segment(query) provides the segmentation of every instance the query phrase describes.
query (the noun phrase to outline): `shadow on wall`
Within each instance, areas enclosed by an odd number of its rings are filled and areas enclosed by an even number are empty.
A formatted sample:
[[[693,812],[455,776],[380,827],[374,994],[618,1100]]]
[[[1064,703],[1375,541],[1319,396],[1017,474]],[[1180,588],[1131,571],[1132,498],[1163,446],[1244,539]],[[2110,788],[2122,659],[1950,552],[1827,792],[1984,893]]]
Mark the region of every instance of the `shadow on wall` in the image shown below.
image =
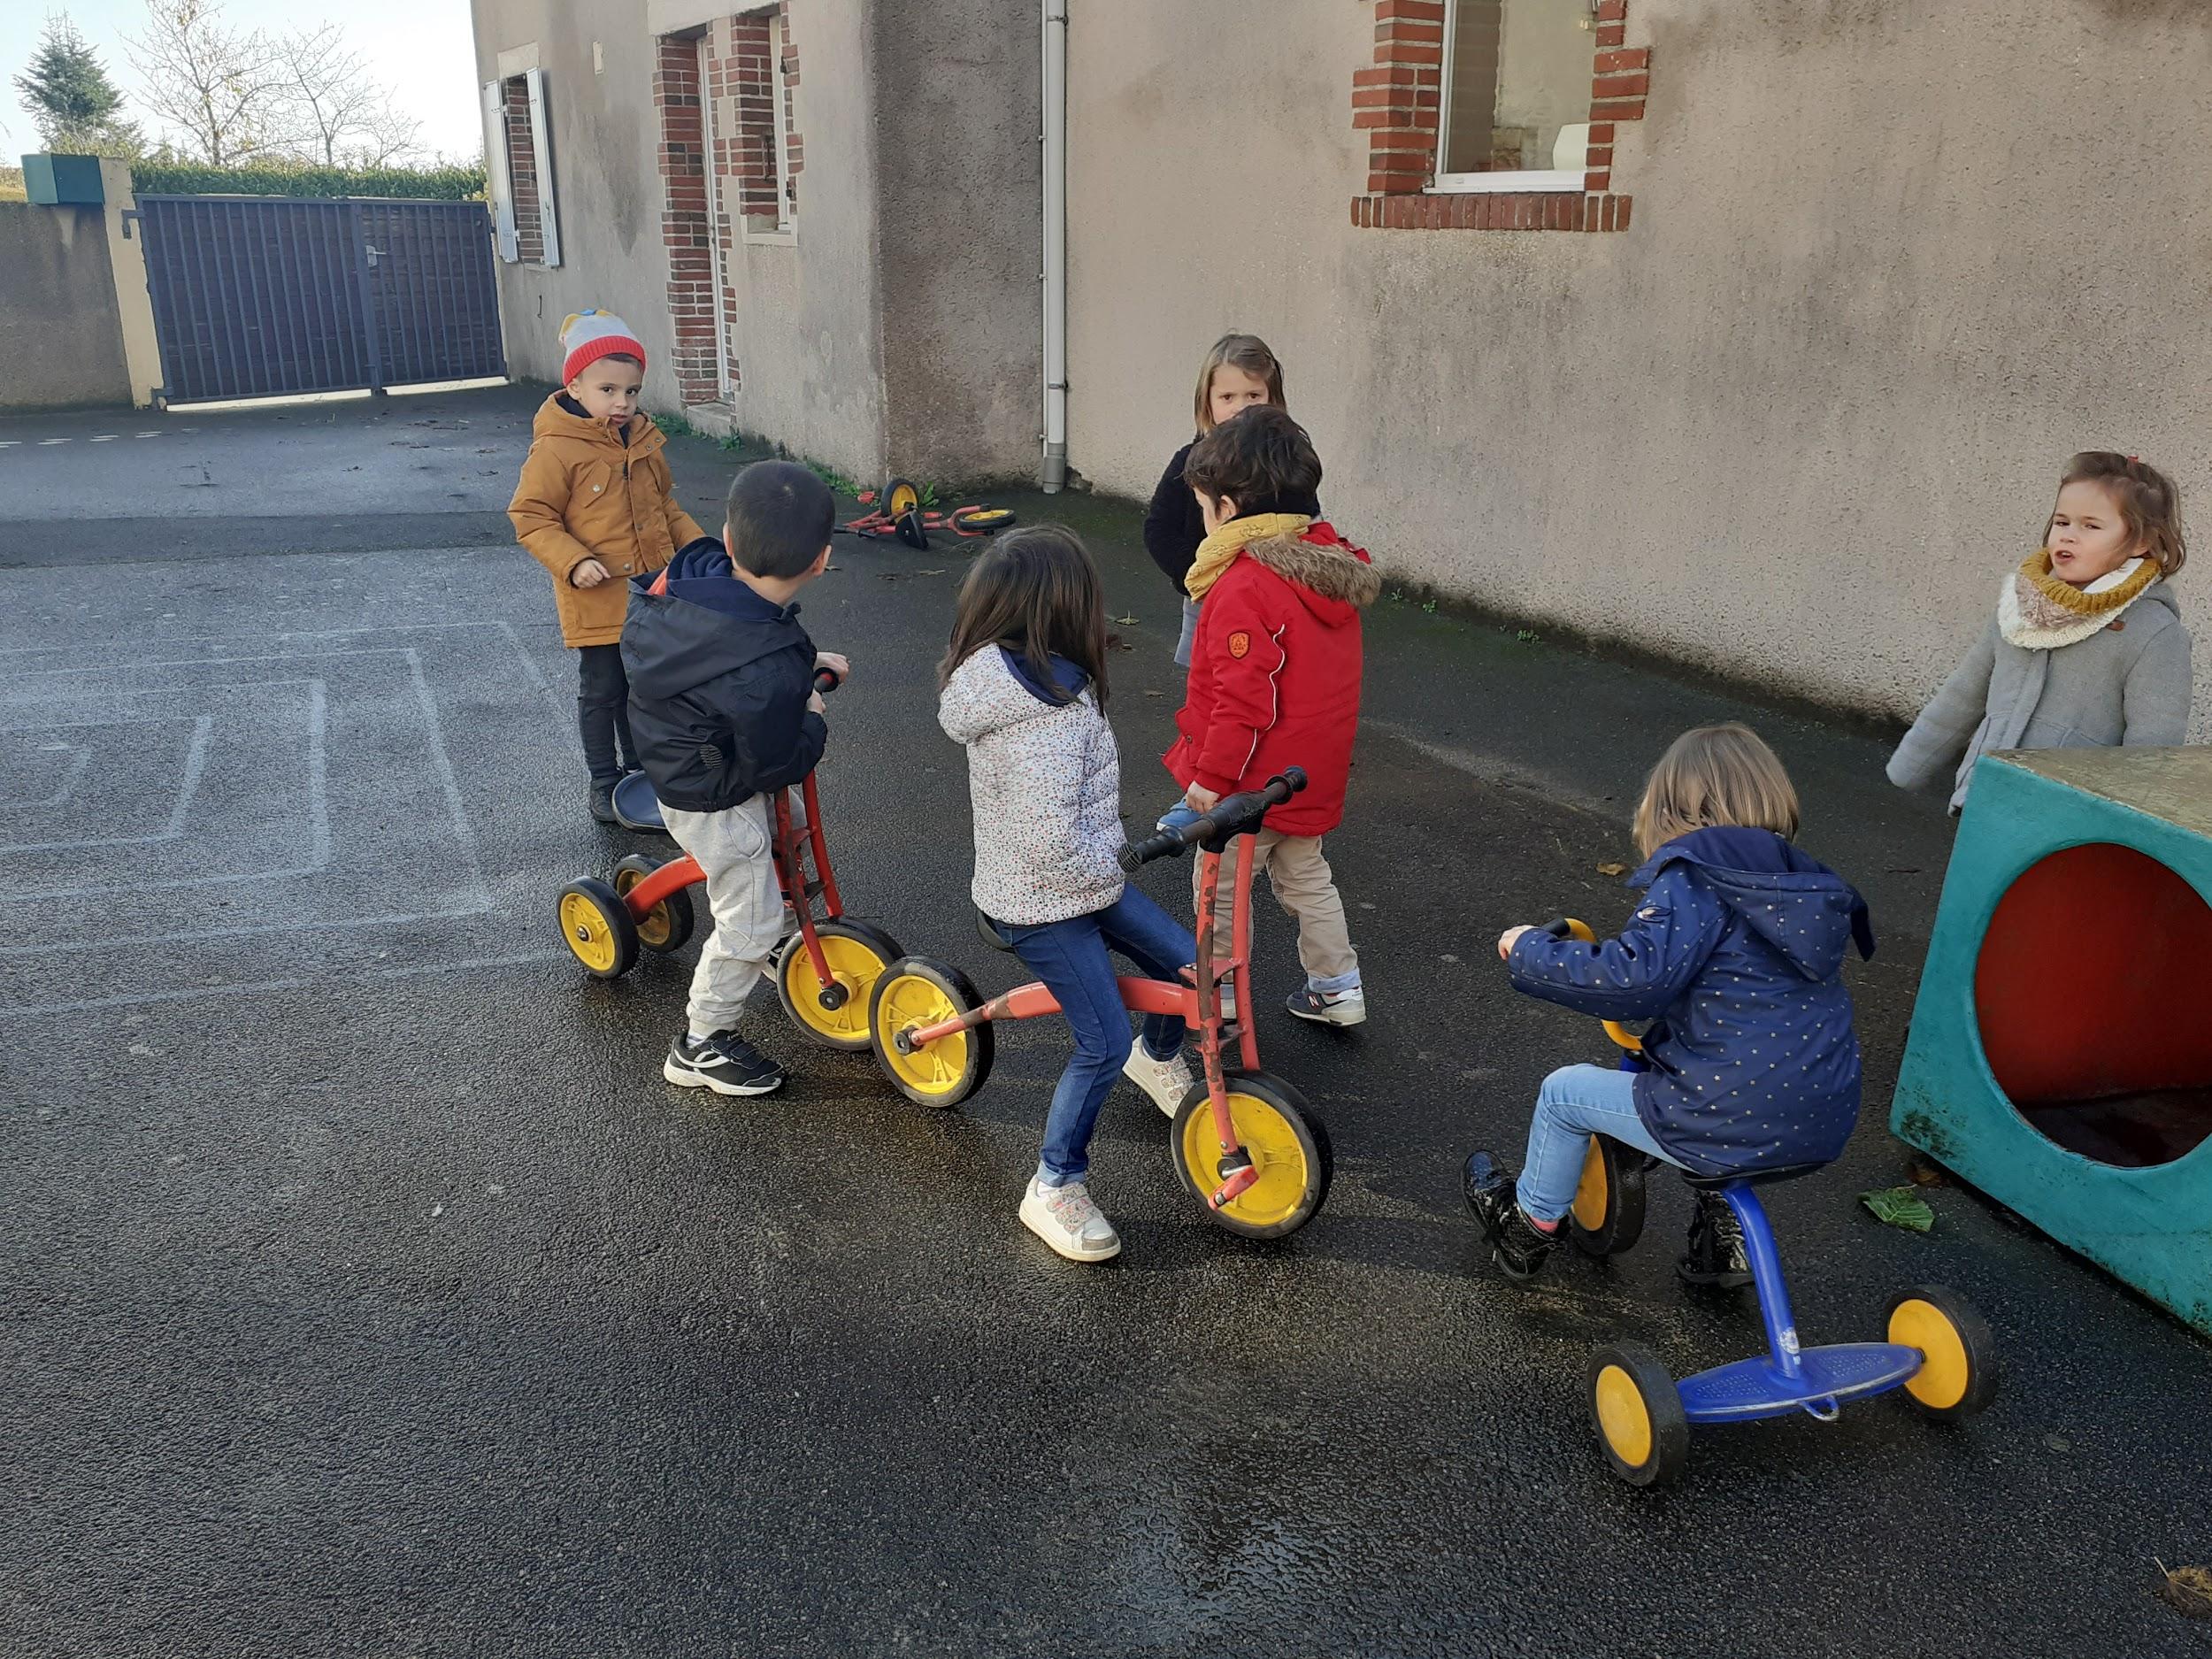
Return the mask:
[[[21,201],[0,201],[0,352],[12,366],[0,388],[0,414],[105,406],[129,406],[131,393],[104,208],[97,204],[38,205]]]

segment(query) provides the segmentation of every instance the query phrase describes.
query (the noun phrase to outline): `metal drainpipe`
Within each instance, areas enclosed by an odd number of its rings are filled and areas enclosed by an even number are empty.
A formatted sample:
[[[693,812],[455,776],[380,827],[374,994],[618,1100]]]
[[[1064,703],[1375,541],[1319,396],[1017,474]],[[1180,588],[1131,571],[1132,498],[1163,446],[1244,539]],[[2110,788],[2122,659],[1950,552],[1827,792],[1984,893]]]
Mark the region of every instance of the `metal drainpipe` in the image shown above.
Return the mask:
[[[1068,0],[1042,0],[1042,291],[1044,430],[1041,486],[1047,494],[1061,492],[1067,479],[1066,90]]]

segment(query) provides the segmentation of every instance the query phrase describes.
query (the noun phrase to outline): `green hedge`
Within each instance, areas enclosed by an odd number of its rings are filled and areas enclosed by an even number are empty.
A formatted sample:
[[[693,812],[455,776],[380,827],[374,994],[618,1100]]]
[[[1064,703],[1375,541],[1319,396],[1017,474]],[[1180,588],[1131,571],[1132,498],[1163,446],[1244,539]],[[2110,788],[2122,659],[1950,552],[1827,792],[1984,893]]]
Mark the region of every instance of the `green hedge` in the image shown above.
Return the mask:
[[[486,186],[482,167],[399,168],[364,170],[259,166],[218,167],[197,164],[143,161],[133,164],[134,188],[140,195],[190,195],[228,194],[321,198],[352,196],[463,200],[481,198]]]

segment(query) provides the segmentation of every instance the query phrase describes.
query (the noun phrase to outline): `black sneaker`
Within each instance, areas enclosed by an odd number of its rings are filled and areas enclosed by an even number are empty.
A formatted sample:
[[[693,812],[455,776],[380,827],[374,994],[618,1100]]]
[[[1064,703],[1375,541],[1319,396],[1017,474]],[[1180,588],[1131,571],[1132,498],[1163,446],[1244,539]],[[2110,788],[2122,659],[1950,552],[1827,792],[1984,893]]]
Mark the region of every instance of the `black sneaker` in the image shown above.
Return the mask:
[[[1678,1273],[1686,1284],[1732,1290],[1750,1285],[1754,1280],[1740,1223],[1724,1197],[1715,1192],[1699,1191],[1689,1227],[1686,1252],[1678,1263]]]
[[[705,1087],[723,1095],[748,1096],[769,1094],[780,1087],[787,1079],[781,1067],[731,1031],[724,1031],[695,1041],[687,1033],[679,1035],[664,1063],[664,1077],[667,1081],[683,1087]]]
[[[1548,1234],[1533,1226],[1518,1207],[1513,1175],[1489,1152],[1479,1150],[1469,1156],[1463,1172],[1463,1192],[1470,1208],[1493,1248],[1492,1263],[1509,1278],[1522,1280],[1533,1276],[1559,1240],[1557,1229]]]
[[[591,815],[597,822],[612,825],[619,822],[614,809],[612,795],[617,780],[595,780],[589,785],[588,801]]]

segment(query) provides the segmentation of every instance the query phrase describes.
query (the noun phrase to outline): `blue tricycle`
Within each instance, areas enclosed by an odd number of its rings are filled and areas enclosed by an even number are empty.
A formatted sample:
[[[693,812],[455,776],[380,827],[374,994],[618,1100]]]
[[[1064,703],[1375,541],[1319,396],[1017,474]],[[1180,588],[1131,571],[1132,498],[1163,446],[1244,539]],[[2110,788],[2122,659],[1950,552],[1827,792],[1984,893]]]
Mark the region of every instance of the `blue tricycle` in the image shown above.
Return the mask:
[[[1820,1421],[1833,1421],[1844,1402],[1902,1388],[1914,1407],[1932,1418],[1957,1421],[1977,1414],[1992,1401],[1998,1385],[1991,1336],[1984,1321],[1965,1299],[1944,1288],[1921,1286],[1897,1297],[1889,1309],[1886,1341],[1801,1347],[1772,1229],[1755,1188],[1815,1172],[1817,1164],[1774,1169],[1750,1177],[1684,1177],[1686,1185],[1724,1200],[1740,1228],[1767,1339],[1767,1352],[1675,1380],[1648,1346],[1623,1342],[1594,1353],[1586,1371],[1594,1425],[1613,1473],[1635,1486],[1658,1486],[1678,1479],[1686,1462],[1689,1424],[1748,1422],[1802,1411]],[[1571,1239],[1586,1255],[1613,1255],[1632,1245],[1643,1225],[1643,1175],[1656,1162],[1640,1151],[1594,1135],[1569,1221]],[[1623,1050],[1623,1069],[1643,1070],[1640,1040],[1616,1022],[1605,1022],[1608,1033]],[[1554,936],[1594,942],[1594,933],[1581,922],[1563,918],[1547,926]]]

